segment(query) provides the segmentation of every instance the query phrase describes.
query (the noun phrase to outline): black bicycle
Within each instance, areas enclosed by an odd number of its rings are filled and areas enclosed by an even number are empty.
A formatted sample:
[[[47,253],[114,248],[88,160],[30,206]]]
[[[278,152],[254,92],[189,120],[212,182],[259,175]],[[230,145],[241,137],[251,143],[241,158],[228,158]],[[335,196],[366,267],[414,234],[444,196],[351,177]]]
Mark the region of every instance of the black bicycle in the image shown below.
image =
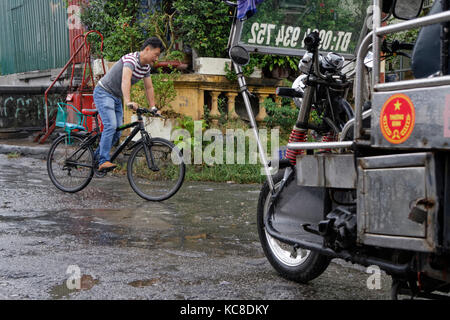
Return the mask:
[[[161,116],[147,108],[140,108],[136,111],[137,121],[122,126],[116,129],[122,131],[130,128],[134,128],[126,140],[118,146],[111,158],[112,163],[126,147],[131,153],[127,163],[127,177],[132,188],[140,197],[149,201],[164,201],[175,195],[183,183],[185,175],[185,165],[181,151],[171,142],[162,138],[154,138],[146,131],[143,120],[143,115],[149,115],[155,117]],[[101,135],[98,118],[98,110],[84,110],[74,115],[72,113],[72,119],[78,116],[76,123],[69,121],[70,115],[62,113],[62,119],[56,120],[60,127],[64,126],[66,133],[57,138],[53,143],[49,151],[47,159],[47,170],[52,183],[59,189],[65,192],[74,193],[83,190],[90,182],[95,175],[101,177],[105,176],[106,172],[97,171],[98,164],[94,158],[94,150],[98,145]],[[95,121],[95,128],[90,131],[82,131],[86,117],[93,117]],[[141,139],[134,143],[133,139],[141,132]]]

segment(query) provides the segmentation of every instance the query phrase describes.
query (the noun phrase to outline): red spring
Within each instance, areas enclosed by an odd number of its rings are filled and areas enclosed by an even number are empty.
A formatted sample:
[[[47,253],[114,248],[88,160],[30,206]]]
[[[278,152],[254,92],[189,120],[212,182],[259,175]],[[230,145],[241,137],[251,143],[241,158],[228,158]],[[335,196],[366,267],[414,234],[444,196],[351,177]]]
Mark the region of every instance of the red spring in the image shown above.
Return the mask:
[[[322,141],[323,142],[332,142],[336,141],[336,135],[332,132],[330,132],[323,136]],[[331,149],[321,149],[322,152],[331,152]]]
[[[289,143],[296,142],[306,142],[307,140],[307,132],[299,129],[293,129],[290,136],[289,141]],[[296,164],[296,159],[298,155],[304,154],[304,150],[297,150],[287,149],[286,154],[286,158],[289,160],[291,164],[295,166]]]

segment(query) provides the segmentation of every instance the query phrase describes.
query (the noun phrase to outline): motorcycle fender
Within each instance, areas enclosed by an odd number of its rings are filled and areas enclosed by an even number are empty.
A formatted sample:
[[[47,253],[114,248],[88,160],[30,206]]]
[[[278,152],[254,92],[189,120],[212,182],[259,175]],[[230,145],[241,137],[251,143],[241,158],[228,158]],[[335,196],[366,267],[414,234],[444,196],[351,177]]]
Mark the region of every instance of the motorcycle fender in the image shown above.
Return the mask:
[[[323,220],[325,216],[331,209],[331,203],[326,188],[298,186],[295,178],[288,182],[274,206],[274,213],[272,221],[272,227],[284,235],[288,235],[316,243],[322,243],[323,239],[322,237],[303,230],[303,225],[307,224],[315,228],[319,222]]]

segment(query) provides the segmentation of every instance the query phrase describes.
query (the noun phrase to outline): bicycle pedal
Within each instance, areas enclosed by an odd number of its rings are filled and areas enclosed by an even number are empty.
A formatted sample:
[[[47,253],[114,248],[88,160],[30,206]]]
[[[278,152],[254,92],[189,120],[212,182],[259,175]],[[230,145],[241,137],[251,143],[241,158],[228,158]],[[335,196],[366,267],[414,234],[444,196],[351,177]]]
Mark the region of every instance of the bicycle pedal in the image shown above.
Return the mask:
[[[112,171],[116,169],[118,167],[111,167],[113,168],[108,168],[101,170],[97,170],[97,172],[99,172],[101,174],[105,174]]]
[[[96,178],[104,178],[107,174],[107,172],[101,172],[96,169],[94,172]]]

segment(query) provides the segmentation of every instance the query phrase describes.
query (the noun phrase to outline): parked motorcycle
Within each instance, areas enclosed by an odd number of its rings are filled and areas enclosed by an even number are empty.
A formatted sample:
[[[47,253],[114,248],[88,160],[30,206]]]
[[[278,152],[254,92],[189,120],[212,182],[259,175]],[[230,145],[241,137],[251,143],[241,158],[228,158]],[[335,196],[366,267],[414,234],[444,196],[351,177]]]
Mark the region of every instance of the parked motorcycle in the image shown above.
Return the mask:
[[[277,95],[293,98],[299,109],[299,115],[288,145],[287,161],[280,162],[280,172],[271,176],[271,167],[262,148],[258,150],[267,175],[267,181],[262,187],[258,203],[257,222],[259,237],[265,254],[272,265],[283,277],[303,283],[313,280],[324,272],[334,257],[365,266],[377,265],[393,278],[392,298],[396,299],[404,292],[411,297],[446,298],[450,288],[450,279],[446,276],[450,270],[450,116],[447,98],[450,94],[450,77],[448,73],[448,50],[449,32],[446,24],[450,21],[449,1],[442,1],[442,12],[417,19],[423,5],[421,0],[400,0],[386,1],[374,0],[373,31],[361,41],[356,61],[355,109],[351,108],[345,98],[351,82],[342,71],[343,58],[333,53],[321,57],[318,51],[320,40],[317,33],[312,33],[304,39],[308,52],[301,61],[302,74],[291,88],[277,88]],[[379,84],[381,38],[388,33],[429,25],[442,22],[441,57],[440,73],[428,78]],[[242,46],[233,46],[230,51],[252,128],[260,146],[256,125],[242,68],[249,60],[249,54]],[[373,52],[371,101],[362,101],[364,61],[371,43]],[[381,8],[397,18],[412,20],[381,28]],[[307,142],[308,130],[313,130],[324,137],[321,142]],[[320,124],[309,123],[311,110],[316,110],[324,121]]]
[[[345,60],[343,56],[335,53],[330,53],[323,57],[319,52],[320,39],[318,32],[313,32],[304,39],[308,51],[301,60],[298,68],[303,74],[296,79],[291,88],[277,88],[277,95],[282,97],[293,98],[299,110],[298,118],[289,139],[289,143],[307,142],[309,132],[313,131],[317,135],[322,137],[322,142],[332,142],[337,140],[339,135],[347,122],[354,117],[353,109],[345,99],[351,83],[342,71]],[[296,216],[291,216],[291,209],[304,207],[306,202],[310,203],[304,209],[312,214],[316,212],[316,208],[310,208],[311,196],[315,198],[318,190],[307,189],[299,190],[296,185],[296,167],[297,158],[306,153],[303,149],[292,149],[288,148],[286,154],[288,161],[281,162],[281,170],[273,178],[275,194],[270,190],[268,182],[264,184],[260,194],[257,213],[257,223],[259,236],[262,247],[266,256],[274,268],[285,278],[300,282],[306,282],[320,275],[328,266],[330,258],[313,251],[303,249],[299,246],[287,244],[270,235],[266,227],[266,223],[270,223],[273,228],[284,234],[295,234],[296,230],[292,228]],[[311,123],[310,118],[313,109],[323,122],[318,125]],[[275,207],[280,208],[281,213],[272,222],[270,217],[274,215],[273,211]],[[313,230],[308,227],[303,232],[308,238]],[[331,149],[322,149],[321,153],[331,153]]]

